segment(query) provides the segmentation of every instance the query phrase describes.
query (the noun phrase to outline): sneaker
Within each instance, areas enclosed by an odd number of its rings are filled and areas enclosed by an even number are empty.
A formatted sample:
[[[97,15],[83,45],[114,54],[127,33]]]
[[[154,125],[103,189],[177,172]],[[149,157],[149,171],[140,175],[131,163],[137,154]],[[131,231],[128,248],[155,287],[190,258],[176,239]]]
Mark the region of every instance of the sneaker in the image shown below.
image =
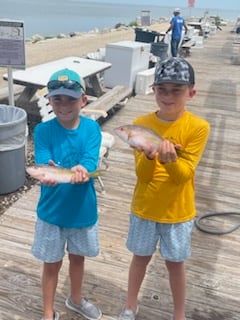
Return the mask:
[[[92,303],[90,302],[85,298],[83,298],[80,304],[76,304],[72,301],[71,297],[68,297],[65,303],[65,304],[67,308],[76,312],[80,314],[89,320],[98,320],[102,317],[102,313],[100,309]]]
[[[42,318],[42,320],[59,320],[60,318],[60,314],[59,313],[55,311],[52,319],[49,318],[45,319],[47,318]]]
[[[123,309],[120,314],[118,318],[118,320],[135,320],[138,313],[138,305],[136,311],[134,311],[130,309]]]
[[[58,312],[54,312],[54,315],[53,320],[59,320],[60,318],[60,314]]]

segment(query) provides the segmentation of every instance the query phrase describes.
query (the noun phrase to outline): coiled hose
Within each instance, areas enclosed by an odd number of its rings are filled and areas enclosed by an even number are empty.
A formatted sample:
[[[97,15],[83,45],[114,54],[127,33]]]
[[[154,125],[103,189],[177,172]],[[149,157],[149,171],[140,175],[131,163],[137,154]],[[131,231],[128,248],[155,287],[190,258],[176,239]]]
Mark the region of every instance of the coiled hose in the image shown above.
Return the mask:
[[[240,228],[240,223],[235,225],[229,229],[225,230],[214,230],[211,228],[209,228],[202,224],[201,223],[202,220],[216,216],[233,216],[240,215],[240,213],[236,212],[212,212],[214,213],[209,213],[198,216],[195,220],[195,225],[199,230],[210,234],[221,235],[231,233]]]

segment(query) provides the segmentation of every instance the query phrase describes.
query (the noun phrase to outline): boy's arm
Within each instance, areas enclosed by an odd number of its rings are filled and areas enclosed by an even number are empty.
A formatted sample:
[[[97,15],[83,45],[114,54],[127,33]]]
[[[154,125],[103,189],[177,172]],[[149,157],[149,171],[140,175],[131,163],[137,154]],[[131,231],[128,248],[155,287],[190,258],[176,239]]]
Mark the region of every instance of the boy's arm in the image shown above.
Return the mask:
[[[86,135],[86,142],[85,147],[80,164],[82,166],[87,169],[88,172],[92,172],[96,170],[98,166],[99,160],[99,155],[101,144],[102,136],[100,127],[97,122],[93,121],[92,125],[90,129]]]
[[[171,178],[177,182],[175,183],[183,183],[183,182],[193,178],[197,166],[200,161],[206,145],[208,139],[210,128],[208,123],[206,122],[205,126],[200,128],[196,131],[194,136],[192,140],[188,144],[185,150],[189,153],[186,159],[179,157],[176,162],[163,163],[165,169]]]
[[[49,139],[47,138],[46,131],[41,129],[41,127],[42,126],[38,125],[34,128],[34,149],[35,163],[38,164],[48,164],[52,157],[50,150],[50,148]]]
[[[151,160],[145,156],[144,152],[140,152],[135,149],[134,151],[135,161],[135,170],[137,177],[146,183],[147,183],[151,181],[153,176],[156,164],[156,159]]]

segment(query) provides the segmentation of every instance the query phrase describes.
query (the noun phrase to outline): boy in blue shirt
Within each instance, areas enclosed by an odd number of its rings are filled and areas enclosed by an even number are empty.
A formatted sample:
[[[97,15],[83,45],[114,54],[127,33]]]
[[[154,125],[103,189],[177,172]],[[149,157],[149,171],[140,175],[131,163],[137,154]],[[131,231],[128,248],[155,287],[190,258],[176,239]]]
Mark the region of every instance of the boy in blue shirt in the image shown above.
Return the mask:
[[[97,320],[101,318],[102,314],[99,308],[83,297],[82,292],[82,284],[84,268],[84,256],[93,257],[97,256],[99,251],[98,242],[98,224],[97,199],[93,179],[89,178],[88,172],[97,170],[101,140],[101,131],[97,122],[93,120],[79,115],[80,109],[86,105],[87,100],[82,79],[73,70],[65,69],[56,72],[51,76],[48,85],[48,98],[56,117],[46,122],[38,124],[34,130],[35,158],[36,164],[44,164],[57,165],[71,169],[74,173],[70,184],[58,184],[52,179],[42,178],[41,183],[41,193],[37,208],[37,217],[34,240],[32,250],[34,256],[43,262],[42,286],[43,298],[43,320],[60,320],[60,314],[54,310],[54,301],[59,273],[66,248],[69,258],[69,270],[71,287],[70,294],[66,301],[66,307],[80,314],[88,319]]]

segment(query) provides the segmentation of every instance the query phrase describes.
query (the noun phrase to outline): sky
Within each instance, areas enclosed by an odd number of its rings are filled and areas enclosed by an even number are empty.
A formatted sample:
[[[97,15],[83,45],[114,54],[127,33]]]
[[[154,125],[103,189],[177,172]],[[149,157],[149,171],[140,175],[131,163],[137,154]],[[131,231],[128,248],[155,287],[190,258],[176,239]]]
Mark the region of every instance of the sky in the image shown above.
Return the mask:
[[[128,1],[130,0],[94,0],[94,2],[98,2],[99,3],[103,2],[116,3],[120,3],[124,4],[125,3],[129,4],[132,3],[132,4],[147,5],[147,4],[152,5],[178,7],[187,7],[188,5],[188,0],[134,0]],[[213,9],[217,8],[217,9],[238,10],[240,11],[240,0],[195,0],[195,7],[200,8]]]

